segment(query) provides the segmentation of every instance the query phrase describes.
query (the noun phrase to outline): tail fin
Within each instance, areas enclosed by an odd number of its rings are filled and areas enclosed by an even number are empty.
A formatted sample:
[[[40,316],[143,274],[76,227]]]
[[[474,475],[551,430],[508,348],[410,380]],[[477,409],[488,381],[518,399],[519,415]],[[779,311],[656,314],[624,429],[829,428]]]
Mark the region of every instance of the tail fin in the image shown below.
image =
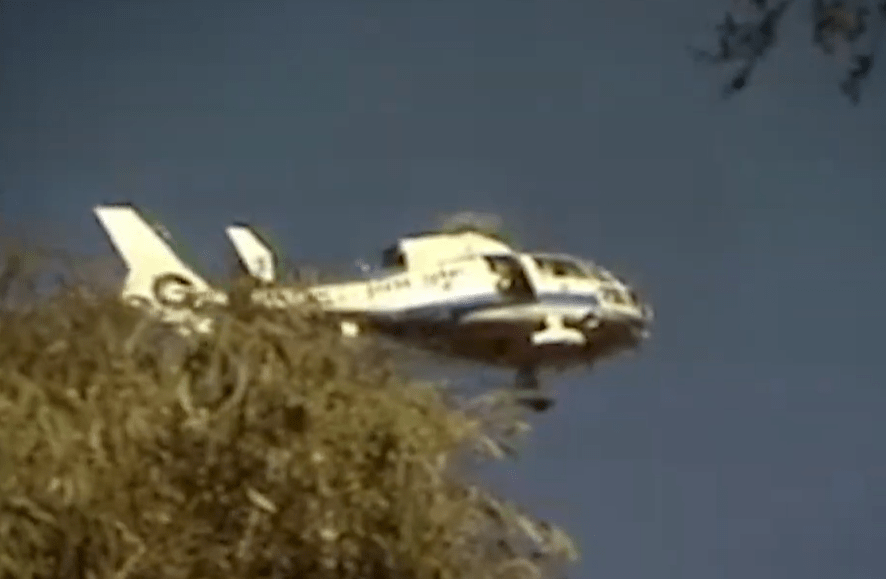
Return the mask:
[[[262,241],[252,228],[244,224],[234,224],[226,228],[227,235],[234,246],[238,256],[249,274],[257,279],[267,283],[273,283],[276,277],[275,266],[275,257],[273,252],[264,241]]]
[[[135,305],[152,307],[167,313],[192,308],[197,295],[217,297],[208,283],[183,262],[156,231],[145,220],[133,206],[126,204],[96,206],[93,211],[108,235],[115,248],[127,266],[128,274],[121,295],[124,300]]]

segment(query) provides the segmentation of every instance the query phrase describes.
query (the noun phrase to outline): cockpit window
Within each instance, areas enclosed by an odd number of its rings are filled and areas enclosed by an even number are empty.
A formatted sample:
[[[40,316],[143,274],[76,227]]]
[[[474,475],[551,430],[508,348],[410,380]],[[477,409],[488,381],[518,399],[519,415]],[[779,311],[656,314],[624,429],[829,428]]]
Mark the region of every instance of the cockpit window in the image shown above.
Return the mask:
[[[534,261],[542,273],[556,277],[589,278],[593,277],[589,271],[578,263],[564,258],[534,257]]]
[[[586,262],[583,264],[585,269],[588,273],[588,277],[596,281],[603,282],[609,282],[616,281],[616,278],[606,270],[593,263]]]
[[[384,250],[382,253],[381,267],[385,269],[402,269],[406,268],[406,261],[405,256],[398,246],[394,245]]]

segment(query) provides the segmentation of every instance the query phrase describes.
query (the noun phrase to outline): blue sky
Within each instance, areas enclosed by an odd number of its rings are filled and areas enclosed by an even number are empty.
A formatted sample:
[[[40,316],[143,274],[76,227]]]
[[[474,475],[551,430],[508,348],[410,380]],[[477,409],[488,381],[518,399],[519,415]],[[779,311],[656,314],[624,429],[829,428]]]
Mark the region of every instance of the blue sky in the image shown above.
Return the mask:
[[[706,42],[727,5],[629,0],[604,6],[578,1],[451,0],[195,2],[5,0],[0,8],[0,210],[4,223],[39,224],[54,240],[96,253],[110,250],[89,209],[100,201],[133,200],[158,216],[207,268],[217,267],[226,250],[223,226],[239,218],[268,228],[293,259],[347,263],[374,254],[401,233],[427,228],[439,213],[469,208],[501,213],[525,244],[590,256],[638,282],[657,308],[655,335],[643,354],[555,381],[561,404],[539,419],[523,460],[495,474],[503,488],[566,527],[579,541],[584,555],[574,577],[880,579],[886,572],[886,476],[882,342],[883,232],[886,138],[886,71],[875,69],[858,108],[849,107],[837,90],[841,69],[812,50],[807,6],[795,5],[785,18],[781,44],[762,65],[748,90],[728,104],[715,99],[723,76],[696,66],[685,55],[687,41]]]

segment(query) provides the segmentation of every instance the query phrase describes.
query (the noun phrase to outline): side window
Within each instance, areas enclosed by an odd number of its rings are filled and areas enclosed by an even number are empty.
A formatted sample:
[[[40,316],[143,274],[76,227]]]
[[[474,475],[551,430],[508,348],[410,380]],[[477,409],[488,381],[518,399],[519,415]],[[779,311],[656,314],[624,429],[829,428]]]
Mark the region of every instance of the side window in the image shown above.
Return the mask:
[[[485,256],[485,259],[493,273],[501,275],[511,275],[516,268],[514,261],[508,258],[496,256]]]
[[[536,264],[543,273],[555,277],[586,278],[588,277],[587,273],[578,265],[568,260],[543,258],[535,258]]]
[[[553,274],[558,277],[565,277],[570,276],[570,270],[567,264],[563,262],[553,262],[552,267]]]
[[[554,273],[551,262],[549,260],[534,258],[535,263],[540,272],[547,275],[554,275]]]
[[[404,269],[406,266],[406,261],[404,255],[397,246],[393,246],[384,250],[382,254],[382,260],[381,267],[387,269]]]

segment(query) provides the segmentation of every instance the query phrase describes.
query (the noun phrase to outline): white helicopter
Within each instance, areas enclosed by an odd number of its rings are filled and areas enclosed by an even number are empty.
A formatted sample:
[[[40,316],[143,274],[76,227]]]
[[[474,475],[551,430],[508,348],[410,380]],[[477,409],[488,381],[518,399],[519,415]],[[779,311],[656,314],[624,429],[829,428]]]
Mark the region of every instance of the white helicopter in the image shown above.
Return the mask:
[[[626,283],[593,263],[567,255],[517,252],[495,236],[477,231],[435,231],[405,236],[382,252],[381,269],[347,282],[313,284],[302,290],[278,284],[274,253],[248,225],[236,224],[225,229],[244,267],[257,283],[251,294],[253,302],[269,307],[285,308],[312,299],[339,321],[342,333],[350,338],[364,332],[380,335],[434,353],[517,370],[516,387],[527,395],[523,402],[541,412],[554,402],[540,391],[538,370],[592,364],[598,360],[638,347],[648,336],[653,312]],[[210,285],[174,253],[162,236],[129,204],[97,205],[93,211],[129,270],[120,295],[125,302],[149,309],[164,320],[191,331],[204,332],[211,328],[211,318],[195,313],[195,306],[208,303],[227,304],[228,294]]]

